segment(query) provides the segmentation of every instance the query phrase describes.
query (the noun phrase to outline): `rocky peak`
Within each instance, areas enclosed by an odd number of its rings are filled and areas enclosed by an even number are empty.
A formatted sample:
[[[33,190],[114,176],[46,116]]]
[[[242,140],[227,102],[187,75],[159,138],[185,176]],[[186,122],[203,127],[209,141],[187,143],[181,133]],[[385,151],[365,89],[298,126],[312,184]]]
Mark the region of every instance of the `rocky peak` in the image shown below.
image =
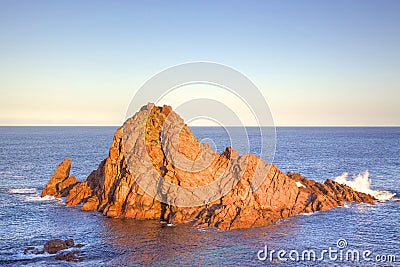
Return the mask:
[[[283,174],[274,164],[269,164],[252,154],[239,155],[237,151],[230,147],[220,154],[212,150],[208,144],[203,144],[198,141],[179,115],[174,112],[170,106],[159,107],[149,103],[128,120],[115,133],[108,157],[100,163],[98,168],[91,173],[85,181],[78,182],[69,176],[70,166],[69,158],[61,163],[43,191],[42,195],[66,196],[67,205],[82,205],[82,210],[97,210],[107,216],[116,217],[127,217],[137,219],[154,219],[174,223],[178,223],[196,220],[196,224],[224,229],[229,229],[262,226],[299,213],[325,210],[343,205],[345,201],[352,201],[373,203],[374,197],[357,192],[348,187],[328,180],[324,183],[319,183],[293,173]]]

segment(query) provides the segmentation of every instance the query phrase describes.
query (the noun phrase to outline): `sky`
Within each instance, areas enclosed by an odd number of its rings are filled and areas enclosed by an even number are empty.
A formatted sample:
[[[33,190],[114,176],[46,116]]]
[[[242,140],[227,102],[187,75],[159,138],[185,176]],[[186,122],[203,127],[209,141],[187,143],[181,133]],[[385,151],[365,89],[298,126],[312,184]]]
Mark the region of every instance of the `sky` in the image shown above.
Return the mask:
[[[121,125],[125,119],[126,111],[135,93],[150,77],[171,66],[191,61],[208,61],[227,65],[246,75],[260,89],[268,104],[277,126],[323,126],[400,125],[400,11],[400,1],[377,0],[297,1],[80,1],[28,1],[0,0],[0,125]],[[203,91],[203,97],[219,99],[220,95],[208,89]]]

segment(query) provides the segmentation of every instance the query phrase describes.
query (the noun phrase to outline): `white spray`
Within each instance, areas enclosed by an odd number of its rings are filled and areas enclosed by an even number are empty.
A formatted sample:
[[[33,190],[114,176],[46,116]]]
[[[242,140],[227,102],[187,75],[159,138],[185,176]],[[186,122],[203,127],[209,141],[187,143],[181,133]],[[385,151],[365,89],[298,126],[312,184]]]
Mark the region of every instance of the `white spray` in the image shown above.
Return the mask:
[[[377,199],[383,201],[389,200],[393,198],[396,194],[389,191],[381,190],[375,190],[371,189],[371,181],[369,178],[369,174],[368,170],[363,173],[357,174],[359,175],[354,175],[352,180],[348,180],[349,173],[344,173],[336,178],[335,181],[341,184],[344,184],[359,192],[361,192],[372,195],[373,196]]]

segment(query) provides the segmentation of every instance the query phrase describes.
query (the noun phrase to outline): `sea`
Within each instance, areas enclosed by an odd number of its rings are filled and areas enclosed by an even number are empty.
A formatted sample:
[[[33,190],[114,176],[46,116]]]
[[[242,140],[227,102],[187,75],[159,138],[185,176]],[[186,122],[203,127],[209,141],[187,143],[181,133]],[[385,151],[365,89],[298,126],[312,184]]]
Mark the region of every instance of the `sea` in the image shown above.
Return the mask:
[[[273,162],[284,172],[294,171],[318,182],[333,178],[358,190],[374,194],[379,200],[375,205],[347,203],[343,207],[311,214],[301,214],[264,227],[238,230],[222,231],[212,228],[199,228],[190,223],[171,226],[166,226],[156,221],[137,221],[132,219],[108,218],[95,211],[85,212],[76,207],[66,207],[64,200],[49,197],[41,198],[40,193],[59,163],[66,157],[72,158],[71,175],[75,175],[79,180],[84,180],[107,155],[116,127],[0,127],[0,266],[400,266],[400,173],[400,127],[277,127],[276,132],[276,148]],[[24,248],[31,246],[42,248],[45,242],[56,238],[67,239],[71,238],[85,246],[81,247],[83,262],[68,262],[56,260],[53,254],[24,255]],[[230,142],[223,129],[216,127],[193,127],[192,131],[199,140],[209,140],[220,153]],[[247,130],[254,152],[259,148],[255,140],[258,132],[250,126]]]

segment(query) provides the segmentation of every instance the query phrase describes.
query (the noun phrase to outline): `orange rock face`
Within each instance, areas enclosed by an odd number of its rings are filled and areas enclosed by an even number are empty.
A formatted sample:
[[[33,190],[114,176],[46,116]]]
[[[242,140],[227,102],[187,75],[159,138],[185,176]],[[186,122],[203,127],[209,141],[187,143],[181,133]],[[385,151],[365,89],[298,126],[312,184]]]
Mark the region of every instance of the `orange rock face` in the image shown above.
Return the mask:
[[[78,183],[78,180],[73,176],[69,176],[71,167],[71,162],[69,158],[65,158],[64,161],[59,164],[46,186],[43,190],[41,195],[42,197],[48,195],[59,197],[66,196],[68,195],[69,191],[74,185]]]
[[[108,156],[88,177],[86,181],[78,182],[75,177],[69,175],[71,164],[69,159],[65,159],[58,167],[43,191],[42,195],[66,196],[67,205],[72,206],[82,204],[82,210],[97,210],[110,217],[126,217],[138,219],[154,219],[174,223],[180,223],[195,220],[197,225],[227,229],[232,229],[262,226],[299,213],[322,211],[341,206],[347,201],[374,203],[374,197],[355,191],[347,186],[328,180],[324,183],[315,182],[295,173],[284,174],[273,164],[268,164],[253,154],[238,155],[231,147],[220,154],[212,150],[209,145],[200,143],[181,119],[169,106],[157,107],[150,103],[138,112],[116,131]]]

